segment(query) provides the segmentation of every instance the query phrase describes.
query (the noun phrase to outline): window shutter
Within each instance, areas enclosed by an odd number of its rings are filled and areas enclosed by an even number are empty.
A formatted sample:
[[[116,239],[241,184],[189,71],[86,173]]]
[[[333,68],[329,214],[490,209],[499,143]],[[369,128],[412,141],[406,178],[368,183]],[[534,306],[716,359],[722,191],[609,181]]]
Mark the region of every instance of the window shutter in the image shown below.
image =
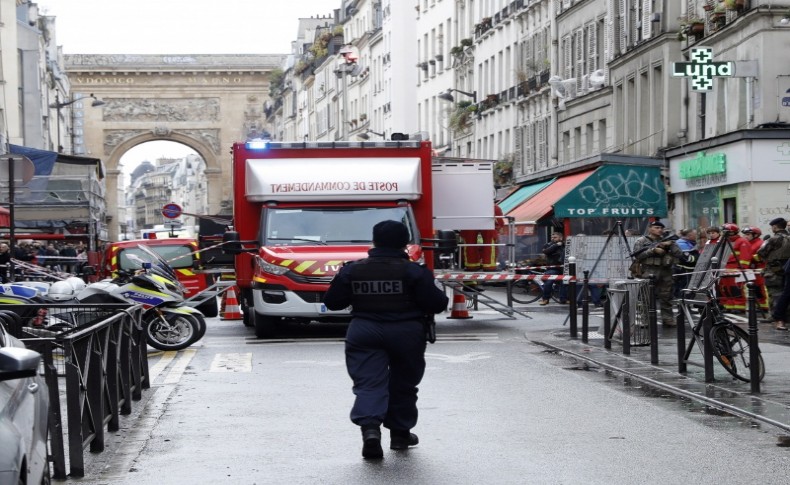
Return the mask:
[[[575,34],[575,57],[576,69],[574,75],[576,79],[577,92],[581,91],[581,83],[582,77],[585,73],[585,57],[583,29],[578,29]]]
[[[537,127],[536,133],[537,143],[536,141],[537,149],[537,159],[538,165],[542,168],[546,166],[547,159],[546,154],[546,118],[540,120],[536,123]]]
[[[514,131],[515,140],[515,168],[518,173],[524,173],[523,158],[524,160],[523,139],[523,133],[524,127],[520,126],[517,126]]]
[[[534,55],[533,44],[535,37],[533,36],[525,40],[523,44],[524,54],[523,56],[525,69],[528,77],[534,76],[537,72],[537,66],[535,62],[535,57]]]
[[[615,2],[618,0],[607,0],[607,11],[604,23],[604,55],[603,64],[606,64],[614,58],[614,38],[616,37],[615,18],[616,15],[615,10]]]
[[[534,134],[534,123],[528,123],[523,128],[524,131],[523,136],[524,151],[525,173],[531,172],[535,170]]]
[[[628,44],[627,40],[628,34],[628,26],[626,22],[627,12],[627,0],[618,0],[618,22],[619,30],[617,33],[617,40],[619,43],[619,54],[624,54],[627,50]]]
[[[588,40],[587,53],[588,58],[587,65],[588,73],[598,69],[598,41],[597,30],[598,26],[597,22],[593,22],[587,25],[587,42]]]
[[[652,24],[651,20],[652,10],[652,0],[642,0],[642,40],[649,40],[652,36]]]
[[[562,42],[563,50],[563,64],[564,68],[563,73],[563,79],[568,79],[572,78],[573,63],[572,52],[572,40],[570,36],[565,36]]]

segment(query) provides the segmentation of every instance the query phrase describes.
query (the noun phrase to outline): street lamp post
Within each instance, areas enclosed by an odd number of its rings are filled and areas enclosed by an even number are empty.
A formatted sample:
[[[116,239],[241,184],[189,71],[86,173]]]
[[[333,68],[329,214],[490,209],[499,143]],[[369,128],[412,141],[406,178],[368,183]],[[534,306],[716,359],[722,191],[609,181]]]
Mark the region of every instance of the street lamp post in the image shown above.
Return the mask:
[[[81,97],[67,101],[61,102],[59,97],[59,93],[56,93],[56,98],[55,103],[49,105],[50,108],[56,109],[57,123],[57,153],[63,153],[63,147],[61,144],[61,126],[60,122],[61,118],[61,108],[65,107],[86,99],[93,99],[91,106],[94,107],[101,106],[107,103],[98,98],[92,93],[88,96]],[[73,153],[73,142],[69,145]],[[71,137],[73,141],[73,130],[72,127]]]

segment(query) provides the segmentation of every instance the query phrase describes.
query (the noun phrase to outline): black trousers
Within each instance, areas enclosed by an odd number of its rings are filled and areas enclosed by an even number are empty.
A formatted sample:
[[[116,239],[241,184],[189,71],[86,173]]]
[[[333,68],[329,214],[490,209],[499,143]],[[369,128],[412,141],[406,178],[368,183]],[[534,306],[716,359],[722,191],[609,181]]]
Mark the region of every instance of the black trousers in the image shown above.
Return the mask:
[[[351,421],[360,426],[382,424],[387,428],[397,430],[411,430],[416,424],[419,415],[416,407],[418,387],[425,370],[424,356],[426,347],[425,334],[422,322],[415,320],[392,322],[382,322],[354,317],[347,332],[345,349],[347,370],[353,381],[353,391],[356,398],[350,414]]]

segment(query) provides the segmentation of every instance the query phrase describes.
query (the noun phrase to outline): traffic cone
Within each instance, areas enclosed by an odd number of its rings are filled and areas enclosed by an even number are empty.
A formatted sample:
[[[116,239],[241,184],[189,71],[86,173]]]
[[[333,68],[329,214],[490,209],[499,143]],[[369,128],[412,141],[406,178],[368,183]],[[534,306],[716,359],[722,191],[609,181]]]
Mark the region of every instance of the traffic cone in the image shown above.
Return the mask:
[[[452,305],[451,314],[447,319],[470,319],[474,317],[470,316],[467,308],[467,304],[465,296],[461,293],[456,292],[453,297],[453,301]]]
[[[242,319],[242,316],[238,300],[236,296],[235,287],[230,287],[225,293],[223,297],[223,306],[224,308],[221,314],[221,320],[238,320]]]

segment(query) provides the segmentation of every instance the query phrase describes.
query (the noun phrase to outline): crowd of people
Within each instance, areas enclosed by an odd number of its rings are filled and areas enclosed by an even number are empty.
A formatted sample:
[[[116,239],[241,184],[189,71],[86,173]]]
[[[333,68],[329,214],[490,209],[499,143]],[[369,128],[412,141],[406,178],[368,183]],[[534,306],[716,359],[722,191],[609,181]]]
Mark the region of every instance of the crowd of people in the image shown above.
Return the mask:
[[[40,266],[44,269],[57,272],[74,273],[78,272],[80,267],[87,261],[87,247],[81,242],[76,243],[60,241],[51,242],[47,241],[21,240],[16,243],[12,254],[8,242],[0,242],[0,278],[3,283],[7,282],[11,259]],[[25,272],[23,268],[18,270],[19,275]]]
[[[787,221],[781,217],[769,221],[772,234],[763,235],[762,230],[756,227],[741,228],[732,222],[705,228],[702,238],[695,229],[681,229],[674,239],[666,236],[662,222],[650,223],[648,234],[637,241],[633,252],[643,251],[635,256],[643,265],[643,272],[640,277],[654,276],[664,326],[675,326],[671,311],[671,300],[680,296],[680,291],[687,287],[698,258],[707,245],[715,246],[720,242],[726,243],[732,249],[723,267],[729,271],[718,281],[717,290],[719,302],[726,310],[743,311],[747,306],[745,285],[748,280],[754,281],[757,291],[758,309],[771,313],[769,320],[777,330],[787,330],[790,317],[790,236],[787,229]]]

